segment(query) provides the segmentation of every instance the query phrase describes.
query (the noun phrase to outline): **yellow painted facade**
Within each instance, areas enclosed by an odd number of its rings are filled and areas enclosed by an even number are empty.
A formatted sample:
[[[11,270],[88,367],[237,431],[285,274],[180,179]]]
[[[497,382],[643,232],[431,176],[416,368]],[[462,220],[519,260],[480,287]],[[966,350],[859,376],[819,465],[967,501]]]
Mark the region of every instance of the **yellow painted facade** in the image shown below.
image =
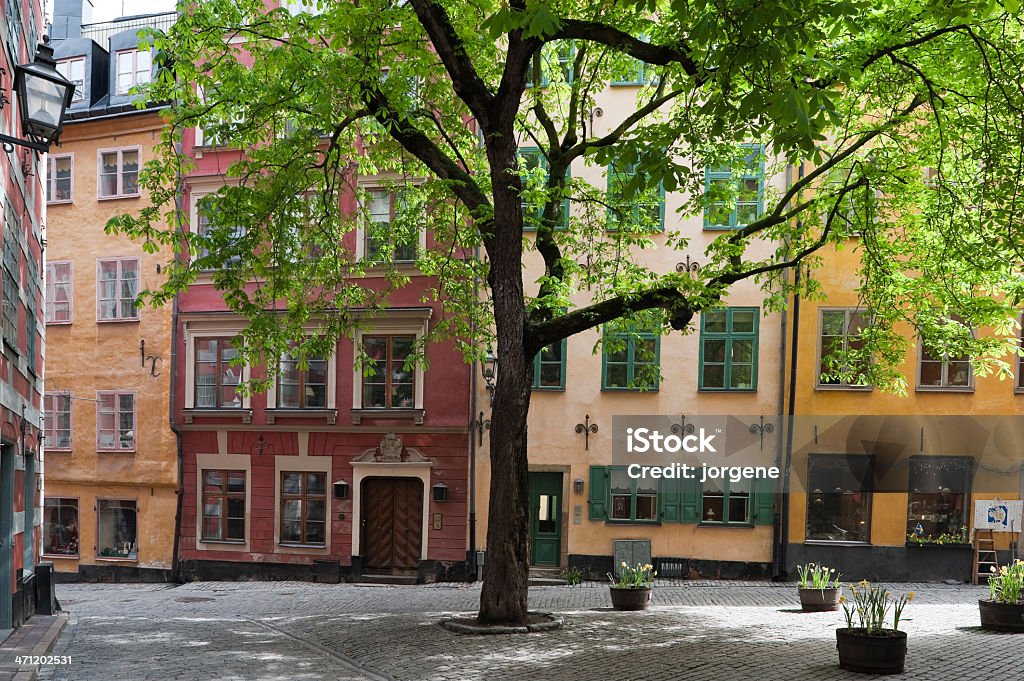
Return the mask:
[[[158,285],[160,271],[172,256],[168,250],[149,255],[127,236],[105,234],[104,226],[111,217],[125,212],[136,214],[149,203],[145,195],[101,200],[98,188],[101,150],[140,149],[140,166],[152,159],[164,123],[158,111],[125,113],[97,120],[70,121],[65,127],[61,146],[51,151],[51,158],[69,154],[73,157],[72,201],[49,203],[47,263],[71,262],[73,288],[71,323],[50,323],[47,327],[46,393],[71,395],[71,449],[52,449],[54,443],[47,441],[46,499],[78,500],[79,551],[77,557],[46,555],[57,571],[101,578],[108,567],[139,569],[161,578],[171,569],[176,506],[177,460],[175,438],[169,426],[169,395],[171,360],[171,308],[142,307],[134,321],[98,321],[98,259],[139,258],[139,290]],[[135,394],[135,451],[97,451],[97,391],[115,391]],[[102,556],[98,506],[107,500],[136,504],[135,551],[119,557]],[[122,539],[133,532],[123,514],[115,515]]]

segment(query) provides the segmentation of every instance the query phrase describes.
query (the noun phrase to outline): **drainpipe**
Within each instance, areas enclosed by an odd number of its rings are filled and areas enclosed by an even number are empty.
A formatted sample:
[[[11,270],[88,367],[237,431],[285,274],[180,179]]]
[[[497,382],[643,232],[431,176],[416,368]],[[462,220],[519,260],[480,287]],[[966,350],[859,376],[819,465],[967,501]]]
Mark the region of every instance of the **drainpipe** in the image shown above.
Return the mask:
[[[472,581],[479,580],[477,560],[476,527],[476,476],[477,436],[476,432],[477,428],[482,428],[482,415],[478,424],[477,417],[477,387],[478,363],[475,358],[471,364],[471,388],[469,406],[468,430],[469,442],[469,506],[468,513],[469,535],[469,549],[467,559],[469,573],[472,577]],[[478,278],[474,276],[474,301],[479,296],[479,283]],[[478,244],[474,249],[474,258],[479,262],[480,248]],[[475,342],[475,327],[472,334]]]
[[[790,365],[789,392],[787,408],[787,430],[783,476],[783,495],[782,502],[779,562],[780,569],[778,576],[782,580],[787,579],[787,560],[789,536],[791,472],[796,399],[795,390],[797,379],[797,367],[799,340],[799,326],[800,304],[799,286],[801,281],[801,266],[797,265],[794,277],[794,293],[792,327],[792,342],[790,350]],[[802,161],[798,170],[798,178],[802,179],[804,175],[804,165]],[[801,221],[797,221],[797,230],[801,228]]]
[[[169,413],[168,411],[169,426],[175,437],[177,465],[176,505],[172,554],[172,562],[171,577],[174,582],[181,583],[179,554],[184,492],[184,477],[182,435],[175,421],[176,380],[178,367],[177,349],[179,336],[178,331],[178,294],[175,294],[172,303],[172,320],[170,362]],[[177,214],[181,214],[182,203],[181,178],[179,169],[177,180],[179,189],[175,198]],[[177,261],[180,255],[177,251],[174,256]],[[181,150],[179,143],[179,154]]]
[[[780,360],[778,385],[777,408],[778,423],[782,423],[786,394],[785,388],[786,382],[786,355],[788,327],[788,309],[784,306],[781,311],[779,353]],[[774,517],[772,547],[772,581],[781,581],[784,568],[782,560],[782,553],[780,549],[782,540],[782,526],[785,521],[785,517],[782,513],[780,504],[778,510]],[[775,465],[780,471],[783,467],[782,454],[784,441],[782,428],[778,427],[776,431],[776,444]],[[792,166],[786,165],[786,186],[790,186],[792,182]],[[785,282],[789,283],[789,274],[787,270],[783,274]]]

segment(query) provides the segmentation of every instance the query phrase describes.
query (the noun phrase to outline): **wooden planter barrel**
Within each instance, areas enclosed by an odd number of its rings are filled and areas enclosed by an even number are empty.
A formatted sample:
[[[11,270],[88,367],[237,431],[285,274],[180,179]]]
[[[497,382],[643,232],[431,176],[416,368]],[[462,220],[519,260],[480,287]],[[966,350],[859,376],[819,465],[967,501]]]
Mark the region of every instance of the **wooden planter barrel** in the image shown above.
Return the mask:
[[[979,610],[982,629],[1009,632],[1024,633],[1024,604],[1013,604],[1003,603],[987,600],[979,600]]]
[[[841,668],[851,671],[875,674],[899,674],[904,671],[907,643],[907,633],[900,631],[890,631],[883,635],[868,634],[865,629],[853,628],[840,628],[836,630],[837,644]]]
[[[617,610],[645,610],[649,608],[652,598],[652,587],[640,588],[622,588],[610,587],[611,596],[613,608]]]
[[[834,611],[839,609],[839,597],[841,592],[841,588],[828,588],[824,589],[804,588],[798,588],[798,592],[802,609],[804,612],[817,612]]]

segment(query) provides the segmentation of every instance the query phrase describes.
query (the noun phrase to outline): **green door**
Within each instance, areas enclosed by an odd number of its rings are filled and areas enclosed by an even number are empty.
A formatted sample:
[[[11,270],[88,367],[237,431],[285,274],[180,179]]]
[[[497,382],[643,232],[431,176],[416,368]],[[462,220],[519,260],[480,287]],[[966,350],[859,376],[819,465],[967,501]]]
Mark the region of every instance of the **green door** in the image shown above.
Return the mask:
[[[562,473],[529,473],[531,539],[531,564],[539,566],[559,566],[560,561]]]

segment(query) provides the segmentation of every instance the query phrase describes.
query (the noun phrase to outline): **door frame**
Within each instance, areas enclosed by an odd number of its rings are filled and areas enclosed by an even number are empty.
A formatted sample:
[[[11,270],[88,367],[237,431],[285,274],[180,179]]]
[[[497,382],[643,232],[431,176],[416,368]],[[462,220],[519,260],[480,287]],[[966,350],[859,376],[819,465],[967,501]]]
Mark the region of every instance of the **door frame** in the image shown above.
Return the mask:
[[[420,484],[421,503],[427,492],[423,485],[423,481],[417,476],[394,476],[370,475],[361,478],[360,485],[363,486],[377,480],[386,480],[394,483],[400,480],[417,480]],[[392,529],[392,564],[389,569],[393,571],[415,569],[416,566],[409,566],[401,567],[394,564],[394,542],[395,530],[393,524]],[[363,526],[361,514],[358,530],[360,537],[360,545],[365,546],[367,544],[365,534],[367,527]],[[421,519],[420,554],[420,560],[424,560],[423,544],[426,536],[422,534],[424,524]],[[361,498],[361,506],[366,504],[370,500],[367,498]],[[364,567],[373,567],[368,565],[364,559]]]
[[[553,476],[557,475],[559,480],[558,489],[559,502],[557,508],[558,545],[555,565],[537,565],[537,567],[559,567],[563,566],[567,539],[565,523],[566,493],[566,487],[565,483],[566,475],[563,470],[529,470],[528,475],[528,492],[530,515],[530,541],[531,545],[529,558],[531,566],[535,566],[533,555],[534,523],[534,515],[536,510],[534,502],[534,485],[530,483],[539,476]]]
[[[361,556],[362,526],[362,480],[371,477],[414,477],[420,479],[423,486],[421,545],[420,560],[426,560],[429,546],[429,525],[430,521],[429,504],[430,477],[434,463],[420,456],[418,460],[411,460],[399,462],[381,462],[373,460],[354,460],[351,464],[353,468],[353,479],[352,483],[353,497],[352,511],[353,517],[353,524],[351,556]],[[414,449],[408,448],[409,458],[413,458]]]

